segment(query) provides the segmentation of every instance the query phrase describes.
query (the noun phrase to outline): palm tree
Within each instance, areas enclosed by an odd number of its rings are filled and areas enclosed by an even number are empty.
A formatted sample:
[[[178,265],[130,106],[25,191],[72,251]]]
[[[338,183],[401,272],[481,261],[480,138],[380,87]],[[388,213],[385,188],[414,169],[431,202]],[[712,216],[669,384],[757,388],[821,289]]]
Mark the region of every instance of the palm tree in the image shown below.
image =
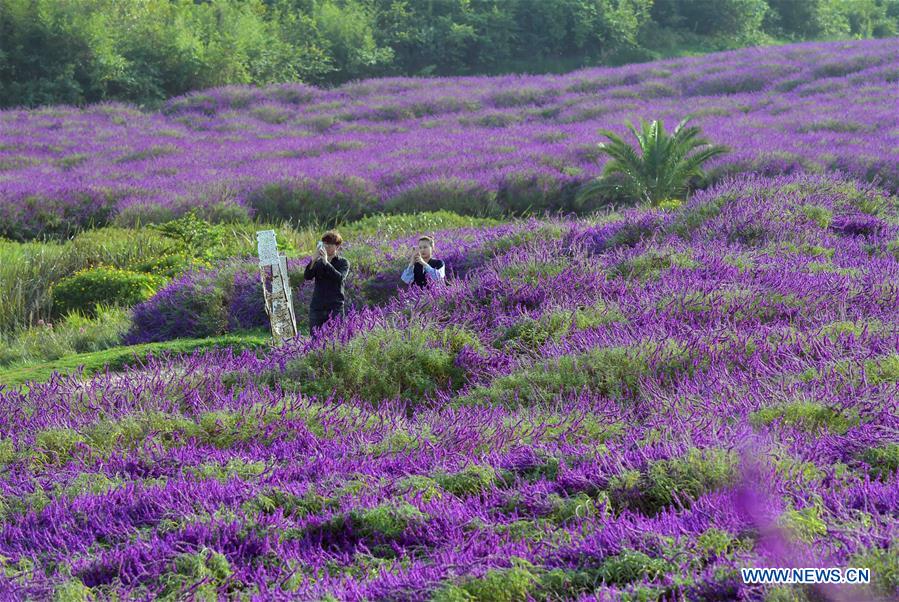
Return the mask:
[[[622,193],[655,206],[665,199],[685,199],[692,177],[705,177],[700,165],[712,158],[728,152],[730,148],[720,145],[714,145],[700,136],[700,128],[696,126],[684,127],[692,117],[688,116],[679,123],[671,134],[667,134],[662,123],[656,120],[650,121],[641,120],[641,132],[627,120],[626,125],[638,140],[640,154],[616,134],[608,130],[600,130],[600,134],[608,138],[610,142],[598,143],[598,149],[612,158],[605,165],[601,176],[583,185],[576,196],[578,204],[599,192]]]

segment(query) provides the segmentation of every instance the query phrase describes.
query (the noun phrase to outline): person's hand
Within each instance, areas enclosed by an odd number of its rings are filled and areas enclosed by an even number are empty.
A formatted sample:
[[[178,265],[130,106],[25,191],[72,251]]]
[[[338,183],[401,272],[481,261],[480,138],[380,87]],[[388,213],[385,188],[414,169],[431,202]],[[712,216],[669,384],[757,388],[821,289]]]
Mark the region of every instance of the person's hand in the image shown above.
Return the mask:
[[[417,253],[416,252],[415,260],[416,262],[421,264],[424,265],[425,263],[420,253],[421,252]]]
[[[318,249],[317,253],[318,255],[317,259],[326,260],[327,254],[327,253],[323,246],[322,248]]]

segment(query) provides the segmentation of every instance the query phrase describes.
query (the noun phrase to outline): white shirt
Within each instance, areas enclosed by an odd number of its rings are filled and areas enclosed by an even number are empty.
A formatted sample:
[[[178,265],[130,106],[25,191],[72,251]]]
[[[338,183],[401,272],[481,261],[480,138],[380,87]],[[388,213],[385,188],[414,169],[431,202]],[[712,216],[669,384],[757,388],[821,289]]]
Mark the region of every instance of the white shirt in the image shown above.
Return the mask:
[[[445,264],[438,269],[434,268],[425,262],[422,266],[426,277],[432,280],[439,280],[445,278]],[[411,284],[414,279],[414,264],[407,265],[407,266],[401,275],[401,280],[407,284]]]

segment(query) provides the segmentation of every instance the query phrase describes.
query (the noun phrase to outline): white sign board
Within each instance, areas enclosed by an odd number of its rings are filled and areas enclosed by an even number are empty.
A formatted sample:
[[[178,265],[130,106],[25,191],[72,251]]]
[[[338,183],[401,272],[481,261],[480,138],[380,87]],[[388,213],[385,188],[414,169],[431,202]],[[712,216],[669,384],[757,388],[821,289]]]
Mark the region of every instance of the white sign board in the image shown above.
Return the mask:
[[[278,263],[278,255],[275,234],[275,230],[257,231],[257,246],[260,266],[273,265]]]

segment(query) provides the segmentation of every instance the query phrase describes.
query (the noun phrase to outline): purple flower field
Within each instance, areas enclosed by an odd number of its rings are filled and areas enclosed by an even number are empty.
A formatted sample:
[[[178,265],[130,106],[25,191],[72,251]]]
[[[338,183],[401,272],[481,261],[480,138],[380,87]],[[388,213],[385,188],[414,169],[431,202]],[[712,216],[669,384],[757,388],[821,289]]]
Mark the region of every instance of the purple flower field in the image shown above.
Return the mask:
[[[268,88],[226,87],[173,99],[159,115],[117,104],[1,111],[0,121],[0,236],[20,240],[48,235],[61,237],[80,227],[115,222],[127,225],[165,220],[196,206],[212,219],[231,219],[252,214],[268,219],[351,218],[380,211],[412,211],[440,207],[464,213],[512,213],[530,209],[590,210],[574,204],[572,190],[602,167],[596,148],[600,126],[623,132],[625,119],[658,118],[671,125],[690,112],[711,141],[731,146],[732,152],[709,163],[713,180],[739,171],[774,175],[801,172],[839,171],[895,191],[899,188],[899,113],[897,106],[899,46],[893,39],[757,48],[615,68],[586,69],[564,75],[363,80],[329,90],[297,85],[281,85]]]
[[[21,392],[0,389],[0,591],[2,599],[83,599],[516,600],[895,600],[899,594],[899,208],[895,197],[868,183],[824,174],[729,177],[675,209],[631,209],[590,218],[534,220],[439,237],[442,258],[463,268],[452,283],[388,296],[327,325],[325,335],[260,355],[223,351],[154,360],[120,373],[83,380],[59,377]],[[870,567],[871,586],[763,586],[742,584],[741,567]],[[818,149],[784,136],[775,142],[806,154],[844,152],[841,160],[864,159],[848,140],[879,153],[891,126],[883,125],[868,133],[812,133]],[[834,90],[815,98],[846,121],[887,119],[888,83],[846,93],[842,110]],[[751,112],[719,121],[763,139],[790,121]],[[771,102],[810,124],[810,110],[756,91],[717,99],[717,103]],[[888,57],[887,44],[858,44],[865,57]],[[403,242],[372,244],[372,255],[388,257]],[[208,176],[199,169],[191,182],[171,177],[163,186],[190,186]],[[191,117],[235,125],[250,117],[233,116]],[[785,49],[732,55],[773,60]],[[109,157],[88,159],[101,180]],[[159,165],[186,161],[174,155],[147,161]],[[820,54],[810,71],[838,61]],[[150,317],[162,305],[151,300],[143,311]],[[852,104],[864,97],[881,98],[870,105]],[[837,77],[828,86],[851,85]]]

